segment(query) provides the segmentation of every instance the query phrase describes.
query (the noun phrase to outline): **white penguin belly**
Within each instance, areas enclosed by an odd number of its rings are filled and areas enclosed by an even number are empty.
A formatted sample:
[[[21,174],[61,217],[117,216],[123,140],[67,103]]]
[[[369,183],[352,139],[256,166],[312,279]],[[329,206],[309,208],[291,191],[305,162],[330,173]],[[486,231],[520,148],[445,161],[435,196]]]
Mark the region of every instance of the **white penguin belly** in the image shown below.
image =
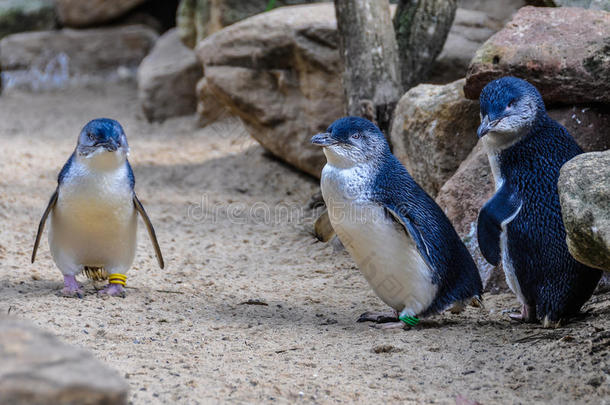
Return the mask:
[[[137,214],[133,205],[133,194],[125,175],[123,167],[114,171],[103,173],[92,173],[65,181],[60,187],[57,203],[50,217],[49,230],[49,242],[52,255],[55,261],[64,274],[76,274],[82,270],[83,266],[100,266],[111,272],[125,272],[131,265],[135,256],[137,227]]]
[[[387,216],[382,207],[367,200],[366,196],[367,180],[373,177],[369,167],[338,168],[329,163],[323,168],[321,184],[322,193],[326,203],[331,223],[338,236],[377,295],[388,305],[398,311],[411,316],[417,315],[429,307],[437,293],[437,286],[433,284],[430,270],[418,251],[415,244],[402,227]]]
[[[436,295],[436,287],[431,280],[430,270],[416,248],[414,241],[406,234],[404,230],[391,219],[387,217],[382,208],[370,205],[351,205],[353,211],[345,218],[330,215],[331,222],[338,236],[375,292],[386,304],[400,312],[404,310],[415,315],[422,312],[429,306]],[[331,206],[329,213],[333,210]]]

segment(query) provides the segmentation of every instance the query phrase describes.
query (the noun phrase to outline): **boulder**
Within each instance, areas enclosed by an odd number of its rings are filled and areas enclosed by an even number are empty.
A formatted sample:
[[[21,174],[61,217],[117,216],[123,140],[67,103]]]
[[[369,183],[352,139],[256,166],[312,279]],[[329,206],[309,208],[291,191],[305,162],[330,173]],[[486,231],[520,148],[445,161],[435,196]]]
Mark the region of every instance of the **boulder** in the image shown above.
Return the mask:
[[[55,0],[59,20],[63,26],[72,27],[83,27],[102,24],[122,16],[135,7],[143,3],[148,0],[89,0],[85,1],[79,0]]]
[[[610,149],[610,105],[575,105],[563,107],[555,108],[548,111],[549,116],[557,121],[565,127],[576,140],[580,147],[585,151],[600,151]]]
[[[159,38],[150,54],[144,58],[138,69],[138,97],[146,118],[150,121],[162,121],[171,117],[195,113],[197,104],[196,95],[196,86],[203,73],[202,68],[194,52],[182,44],[176,29],[172,29]]]
[[[115,76],[120,77],[121,71],[134,72],[155,43],[157,36],[153,30],[143,26],[127,26],[121,27],[80,30],[65,29],[56,31],[45,31],[15,34],[3,38],[0,42],[0,69],[2,73],[2,85],[4,89],[17,87],[35,90],[49,88],[59,88],[74,83],[85,82],[97,76],[110,77]]]
[[[228,107],[224,105],[221,101],[217,99],[212,90],[209,86],[207,78],[203,77],[197,84],[196,89],[196,93],[198,101],[197,104],[197,108],[198,124],[203,127],[217,121],[228,117],[230,114]]]
[[[409,90],[400,100],[396,108],[390,138],[394,154],[405,166],[416,181],[432,196],[436,196],[441,187],[454,173],[462,161],[466,158],[477,142],[476,132],[479,122],[479,103],[465,98],[463,92],[464,79],[445,85],[421,84]]]
[[[579,155],[568,162],[562,167],[558,184],[563,221],[567,232],[567,243],[571,254],[579,261],[589,266],[610,272],[610,150],[602,152],[592,152]]]
[[[480,11],[458,8],[451,28],[449,34],[440,54],[434,63],[426,83],[432,83],[443,84],[452,82],[461,78],[465,77],[469,65],[476,52],[486,40],[502,28],[502,22],[491,17],[485,13]]]
[[[325,129],[336,119],[344,115],[345,105],[341,80],[342,64],[339,56],[337,30],[333,4],[321,4],[285,7],[246,19],[208,37],[199,43],[196,51],[204,67],[207,91],[241,119],[249,132],[262,146],[281,159],[314,176],[319,176],[325,160],[322,150],[309,144],[311,136]]]
[[[178,10],[177,21],[177,25],[181,38],[185,45],[191,48],[195,47],[197,43],[209,35],[227,26],[259,13],[265,12],[269,4],[269,0],[251,0],[247,1],[239,0],[181,0]],[[278,0],[274,3],[276,7],[316,2],[321,0]]]
[[[458,8],[470,10],[475,10],[483,13],[489,17],[504,23],[510,20],[517,11],[517,10],[526,5],[526,0],[504,0],[500,1],[478,0],[458,0]]]
[[[481,90],[490,81],[503,76],[511,75],[526,79],[538,88],[547,104],[601,103],[610,101],[610,13],[604,11],[575,8],[538,8],[529,6],[520,9],[511,22],[505,28],[494,35],[478,50],[469,68],[464,91],[467,97],[474,99],[478,98]]]
[[[60,341],[53,335],[24,322],[11,319],[0,319],[0,399],[0,403],[13,405],[52,404],[62,405],[75,404],[101,405],[108,404],[127,404],[128,385],[120,375],[96,359],[89,351],[68,345]]]
[[[610,0],[528,0],[527,3],[536,6],[559,7],[577,7],[589,9],[599,10],[610,11]]]
[[[49,0],[2,0],[0,3],[0,39],[8,35],[20,32],[28,31],[49,30],[55,28],[55,10],[53,2]]]

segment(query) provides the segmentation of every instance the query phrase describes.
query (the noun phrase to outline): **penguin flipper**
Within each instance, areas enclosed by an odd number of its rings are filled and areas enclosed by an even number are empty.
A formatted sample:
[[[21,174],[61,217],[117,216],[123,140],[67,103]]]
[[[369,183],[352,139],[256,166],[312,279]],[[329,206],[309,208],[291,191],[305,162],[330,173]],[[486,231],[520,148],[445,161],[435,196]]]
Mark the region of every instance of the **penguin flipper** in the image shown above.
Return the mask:
[[[34,263],[36,255],[43,232],[46,221],[51,211],[55,206],[57,202],[58,197],[58,193],[57,188],[51,197],[45,210],[43,214],[39,224],[35,241],[33,248],[31,259],[31,263]]]
[[[505,182],[496,193],[483,207],[479,214],[477,228],[477,238],[479,246],[484,257],[489,263],[495,266],[499,264],[501,255],[500,238],[502,230],[502,226],[508,223],[514,219],[520,210],[522,203],[516,194],[512,192],[511,188]]]
[[[136,194],[134,192],[133,197],[134,206],[135,208],[142,218],[145,224],[150,238],[153,245],[160,268],[163,269],[164,267],[164,261],[159,245],[154,228],[143,206],[139,200]]]
[[[414,220],[409,217],[408,214],[402,214],[393,206],[389,205],[385,205],[384,208],[387,213],[398,223],[403,226],[407,235],[411,237],[415,241],[416,247],[428,265],[433,268],[433,262],[430,255],[430,250],[416,224]]]

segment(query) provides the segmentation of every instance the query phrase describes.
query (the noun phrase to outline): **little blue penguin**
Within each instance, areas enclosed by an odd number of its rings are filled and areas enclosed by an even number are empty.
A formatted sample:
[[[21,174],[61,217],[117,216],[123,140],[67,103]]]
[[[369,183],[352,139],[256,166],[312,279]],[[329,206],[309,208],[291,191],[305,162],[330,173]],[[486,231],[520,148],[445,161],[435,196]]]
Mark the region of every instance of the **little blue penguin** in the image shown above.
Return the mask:
[[[323,147],[327,162],[322,171],[321,189],[331,223],[337,235],[375,292],[394,311],[388,312],[366,312],[358,321],[388,322],[383,327],[403,327],[416,325],[420,317],[426,317],[443,311],[453,305],[458,310],[471,301],[480,302],[482,283],[475,263],[450,222],[439,206],[414,180],[393,154],[382,132],[371,121],[358,117],[345,117],[336,121],[323,133],[315,135],[312,139],[313,144]]]
[[[483,139],[495,182],[495,195],[483,206],[478,218],[477,235],[482,254],[489,263],[496,265],[502,262],[507,283],[522,305],[522,313],[510,316],[528,322],[542,321],[544,327],[555,327],[579,312],[580,308],[592,294],[601,276],[601,271],[590,268],[578,262],[570,255],[566,242],[566,234],[562,220],[557,186],[560,169],[564,163],[583,152],[565,128],[548,116],[541,96],[535,87],[526,81],[513,77],[504,77],[488,83],[480,95],[481,124],[478,129],[478,137]]]
[[[39,225],[33,249],[31,260],[33,264],[47,218],[49,218],[49,244],[53,259],[64,276],[63,295],[82,297],[82,289],[75,279],[76,275],[84,271],[90,279],[108,279],[109,283],[99,294],[123,295],[127,271],[131,266],[135,256],[138,212],[144,221],[153,244],[160,268],[165,266],[154,229],[149,218],[134,191],[135,178],[132,169],[127,159],[129,148],[124,130],[116,120],[101,118],[90,121],[81,131],[76,148],[60,172],[57,187],[50,199]]]

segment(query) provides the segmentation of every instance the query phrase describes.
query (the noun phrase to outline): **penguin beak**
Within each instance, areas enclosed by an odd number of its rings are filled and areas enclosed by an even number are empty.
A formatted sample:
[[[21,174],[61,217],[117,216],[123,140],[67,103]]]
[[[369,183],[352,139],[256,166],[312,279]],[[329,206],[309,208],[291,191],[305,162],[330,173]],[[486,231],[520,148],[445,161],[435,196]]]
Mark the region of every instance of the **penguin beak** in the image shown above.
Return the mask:
[[[106,140],[108,141],[97,143],[94,145],[97,147],[103,147],[108,151],[113,152],[117,150],[119,146],[117,142],[113,139]]]
[[[327,133],[321,133],[312,137],[311,142],[313,144],[318,146],[325,147],[337,144],[338,142],[332,138],[331,134]]]
[[[493,127],[492,123],[490,123],[489,117],[487,114],[482,120],[480,126],[478,127],[477,134],[478,138],[481,138],[487,134]]]

